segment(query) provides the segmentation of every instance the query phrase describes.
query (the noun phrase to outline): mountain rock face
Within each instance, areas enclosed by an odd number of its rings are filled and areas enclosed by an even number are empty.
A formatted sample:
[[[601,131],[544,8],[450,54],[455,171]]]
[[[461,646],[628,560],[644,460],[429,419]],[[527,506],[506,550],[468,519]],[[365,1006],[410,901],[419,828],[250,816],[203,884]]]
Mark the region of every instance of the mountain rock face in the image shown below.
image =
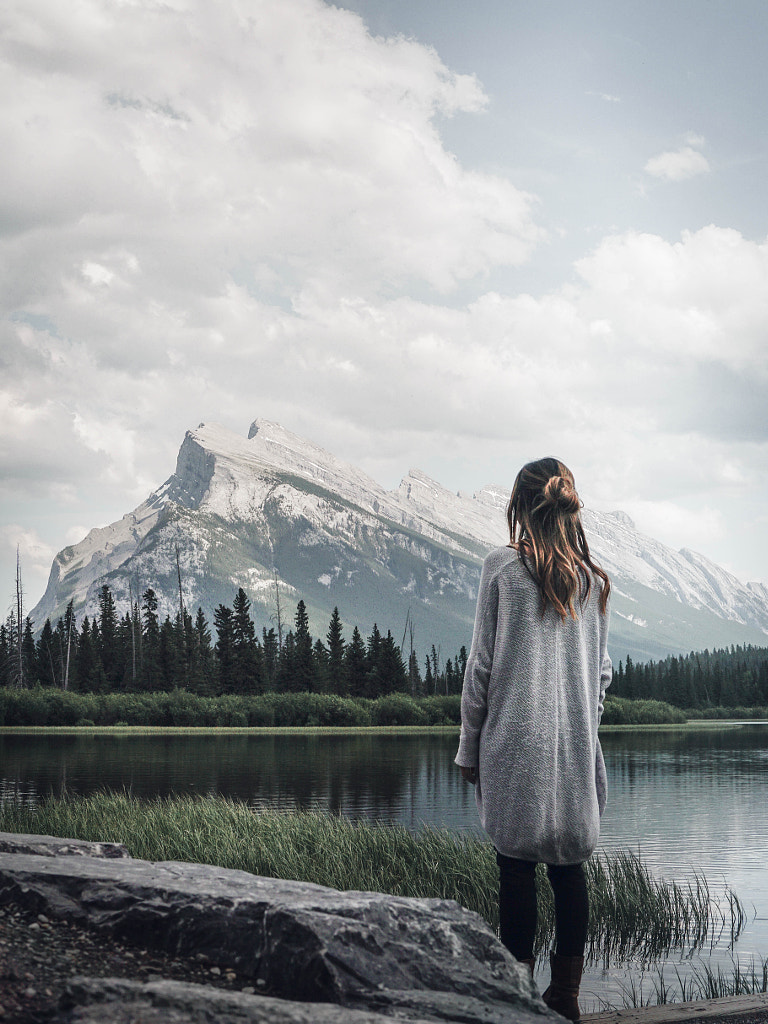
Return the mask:
[[[338,606],[348,637],[355,623],[366,636],[374,623],[400,641],[409,615],[416,648],[423,653],[435,644],[446,658],[469,644],[482,559],[490,548],[508,542],[505,512],[509,487],[489,485],[473,495],[450,492],[418,470],[411,470],[395,491],[387,491],[364,473],[276,424],[259,419],[252,424],[247,439],[212,423],[188,432],[178,454],[176,472],[139,507],[108,527],[92,530],[81,543],[63,549],[54,560],[46,593],[31,614],[37,627],[60,616],[72,598],[79,616],[95,614],[99,587],[108,582],[121,612],[149,585],[157,592],[160,612],[175,615],[179,605],[176,553],[178,548],[185,606],[194,613],[200,605],[210,620],[217,604],[231,605],[236,589],[241,586],[250,598],[257,627],[274,625],[279,592],[284,628],[291,626],[296,602],[303,597],[309,611],[312,635],[324,637],[333,606]],[[638,532],[626,513],[583,510],[583,521],[593,554],[613,582],[611,656],[644,660],[674,653],[747,642],[765,645],[768,632],[768,589],[762,584],[744,584],[705,557],[683,548],[679,553]]]

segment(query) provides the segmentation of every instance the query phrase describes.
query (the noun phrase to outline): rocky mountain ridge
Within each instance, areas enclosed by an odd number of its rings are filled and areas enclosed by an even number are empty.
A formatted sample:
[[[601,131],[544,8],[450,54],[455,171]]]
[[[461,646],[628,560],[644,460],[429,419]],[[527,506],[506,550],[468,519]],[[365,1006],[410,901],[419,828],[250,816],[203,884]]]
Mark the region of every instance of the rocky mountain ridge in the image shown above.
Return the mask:
[[[338,606],[345,624],[369,632],[374,622],[398,635],[407,619],[414,624],[416,645],[421,650],[435,642],[448,657],[470,639],[479,570],[486,551],[507,541],[505,511],[509,488],[490,484],[473,495],[451,492],[419,470],[410,470],[395,490],[388,491],[360,470],[274,423],[257,418],[246,438],[215,424],[203,424],[185,435],[174,474],[136,509],[108,527],[94,529],[79,544],[63,549],[54,560],[46,593],[31,614],[37,626],[60,615],[71,598],[80,614],[94,614],[100,584],[108,581],[120,607],[151,585],[158,594],[161,613],[175,614],[179,606],[176,549],[178,545],[185,605],[194,611],[199,604],[210,618],[217,603],[231,604],[236,588],[242,585],[253,602],[253,614],[259,626],[272,624],[278,587],[289,616],[299,596],[307,603],[314,635],[323,635],[334,604]],[[585,509],[582,517],[593,553],[614,583],[612,650],[614,657],[657,658],[669,653],[742,642],[763,643],[768,635],[768,587],[743,583],[703,556],[684,548],[677,552],[638,532],[625,512],[606,513]]]

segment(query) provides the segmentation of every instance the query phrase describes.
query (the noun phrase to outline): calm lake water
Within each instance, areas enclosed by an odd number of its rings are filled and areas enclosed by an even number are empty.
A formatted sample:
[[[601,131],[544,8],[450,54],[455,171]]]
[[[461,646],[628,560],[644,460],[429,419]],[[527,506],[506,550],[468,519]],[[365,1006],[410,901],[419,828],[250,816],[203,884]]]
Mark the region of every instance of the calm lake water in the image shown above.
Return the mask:
[[[223,794],[245,800],[256,806],[327,809],[355,818],[374,819],[417,827],[424,822],[460,830],[479,830],[472,788],[462,781],[453,761],[458,739],[453,735],[167,735],[53,736],[0,734],[0,801],[35,801],[50,792],[87,793],[99,788],[128,789],[138,796],[177,793]],[[674,989],[676,979],[707,962],[729,973],[734,956],[745,966],[752,957],[768,959],[768,723],[669,731],[607,732],[601,735],[609,777],[609,800],[602,824],[601,849],[638,851],[655,876],[684,881],[703,874],[715,894],[728,884],[744,902],[749,921],[733,950],[726,935],[704,951],[678,950],[664,965],[664,980]],[[621,1004],[621,988],[638,987],[651,1002],[659,964],[649,966],[646,974],[637,963],[592,969],[584,979],[585,1002],[595,1009],[602,1000]]]

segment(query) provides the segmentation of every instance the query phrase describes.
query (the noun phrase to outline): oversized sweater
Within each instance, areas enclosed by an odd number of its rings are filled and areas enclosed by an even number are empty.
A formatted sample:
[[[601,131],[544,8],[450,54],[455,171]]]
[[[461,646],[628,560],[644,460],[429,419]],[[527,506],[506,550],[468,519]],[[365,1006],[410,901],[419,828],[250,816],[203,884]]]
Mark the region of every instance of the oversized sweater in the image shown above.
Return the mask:
[[[461,737],[456,764],[477,769],[476,799],[481,823],[500,854],[553,865],[583,862],[596,847],[607,788],[604,763],[597,735],[605,691],[611,679],[611,662],[607,652],[608,614],[598,610],[602,581],[593,579],[589,600],[581,606],[575,601],[578,618],[562,620],[550,605],[541,616],[539,588],[513,548],[505,547],[492,551],[484,562],[479,589],[473,638],[463,684]]]

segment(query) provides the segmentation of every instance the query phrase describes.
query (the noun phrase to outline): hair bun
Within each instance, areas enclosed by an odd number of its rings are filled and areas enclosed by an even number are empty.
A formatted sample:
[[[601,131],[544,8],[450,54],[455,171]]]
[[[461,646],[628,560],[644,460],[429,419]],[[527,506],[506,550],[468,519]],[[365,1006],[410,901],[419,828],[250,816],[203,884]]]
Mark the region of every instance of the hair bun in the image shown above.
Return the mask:
[[[552,476],[547,482],[544,488],[543,495],[547,506],[562,513],[577,513],[580,508],[580,500],[578,494],[569,480],[561,476]]]

